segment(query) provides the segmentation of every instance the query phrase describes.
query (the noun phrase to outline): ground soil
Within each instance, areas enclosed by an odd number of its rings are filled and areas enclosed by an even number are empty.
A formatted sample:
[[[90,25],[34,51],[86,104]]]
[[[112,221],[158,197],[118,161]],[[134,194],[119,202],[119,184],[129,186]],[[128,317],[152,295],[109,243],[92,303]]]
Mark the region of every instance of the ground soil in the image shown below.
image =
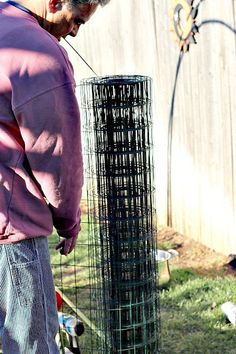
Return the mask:
[[[211,274],[212,276],[223,275],[236,276],[236,257],[235,260],[235,269],[230,264],[232,257],[228,256],[218,253],[213,250],[194,240],[188,236],[180,234],[180,233],[169,227],[159,227],[157,236],[158,246],[161,245],[169,246],[174,249],[178,252],[178,256],[171,260],[171,264],[170,265],[176,268],[182,268],[191,269],[200,274]],[[87,215],[87,204],[85,200],[82,200],[81,206],[82,214]]]
[[[178,268],[184,268],[191,269],[200,274],[207,274],[211,273],[212,275],[216,274],[235,276],[236,278],[236,269],[230,265],[231,260],[232,261],[233,257],[220,254],[196,241],[187,236],[181,234],[177,232],[171,228],[166,227],[164,228],[160,228],[158,232],[158,245],[165,245],[169,246],[174,249],[178,252],[178,256],[171,260],[171,266]]]

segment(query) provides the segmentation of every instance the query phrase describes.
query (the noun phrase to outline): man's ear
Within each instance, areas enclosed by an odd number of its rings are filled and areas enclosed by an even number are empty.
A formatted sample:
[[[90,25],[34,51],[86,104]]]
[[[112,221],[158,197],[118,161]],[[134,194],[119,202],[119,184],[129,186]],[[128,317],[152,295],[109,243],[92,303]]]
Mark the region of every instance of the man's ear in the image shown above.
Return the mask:
[[[51,13],[55,13],[57,11],[61,9],[63,0],[49,0],[48,4],[49,8],[49,10]]]

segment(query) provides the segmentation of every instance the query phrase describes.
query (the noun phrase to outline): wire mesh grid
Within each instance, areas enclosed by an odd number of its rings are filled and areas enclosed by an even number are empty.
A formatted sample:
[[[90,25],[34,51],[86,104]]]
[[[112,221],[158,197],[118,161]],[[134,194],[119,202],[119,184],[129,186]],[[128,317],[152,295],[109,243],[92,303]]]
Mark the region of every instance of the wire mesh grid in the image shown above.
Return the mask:
[[[156,222],[152,148],[151,78],[142,76],[114,76],[83,80],[81,86],[81,100],[85,145],[88,218],[88,250],[90,301],[90,319],[96,328],[96,334],[92,336],[95,340],[94,348],[86,348],[85,353],[127,353],[132,354],[159,353],[160,331],[159,300],[157,281],[157,270],[155,258],[156,242]]]

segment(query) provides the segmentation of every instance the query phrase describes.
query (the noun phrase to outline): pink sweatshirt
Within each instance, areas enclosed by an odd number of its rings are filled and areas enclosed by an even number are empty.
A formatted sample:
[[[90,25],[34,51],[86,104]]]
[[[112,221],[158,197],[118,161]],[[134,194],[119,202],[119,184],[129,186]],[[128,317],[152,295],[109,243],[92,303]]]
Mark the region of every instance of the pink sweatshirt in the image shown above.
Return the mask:
[[[54,37],[40,27],[36,19],[30,15],[9,4],[0,2],[0,244],[7,243],[12,243],[26,238],[50,235],[54,225],[59,235],[66,238],[75,237],[80,229],[80,211],[79,207],[83,182],[83,170],[81,142],[80,115],[75,93],[75,84],[72,68],[65,51]]]

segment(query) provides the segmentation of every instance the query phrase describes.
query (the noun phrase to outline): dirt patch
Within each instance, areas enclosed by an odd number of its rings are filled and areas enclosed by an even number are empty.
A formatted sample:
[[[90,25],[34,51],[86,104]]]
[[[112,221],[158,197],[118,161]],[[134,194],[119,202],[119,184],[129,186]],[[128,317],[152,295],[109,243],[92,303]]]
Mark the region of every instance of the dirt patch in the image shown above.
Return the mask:
[[[232,257],[227,256],[220,254],[196,241],[177,232],[171,228],[166,227],[159,230],[157,239],[158,239],[158,248],[163,248],[159,246],[164,246],[166,250],[166,248],[172,248],[176,250],[180,255],[171,260],[171,265],[176,268],[189,268],[200,274],[207,274],[211,273],[213,275],[222,274],[236,276],[236,259],[235,262],[235,268],[231,266]]]
[[[232,262],[233,257],[226,256],[215,251],[194,240],[187,236],[181,234],[177,232],[173,229],[169,227],[158,227],[158,233],[157,237],[158,243],[158,248],[167,250],[168,248],[172,248],[176,250],[179,255],[175,258],[170,261],[170,265],[176,268],[182,268],[195,270],[194,271],[199,274],[211,274],[212,276],[223,275],[231,275],[236,277],[236,255],[234,262],[233,260],[234,266],[233,268],[230,264],[231,260]],[[82,200],[81,204],[81,208],[82,214],[87,215],[88,211],[87,208],[87,204],[86,200]],[[164,248],[160,247],[159,246],[164,246]]]

